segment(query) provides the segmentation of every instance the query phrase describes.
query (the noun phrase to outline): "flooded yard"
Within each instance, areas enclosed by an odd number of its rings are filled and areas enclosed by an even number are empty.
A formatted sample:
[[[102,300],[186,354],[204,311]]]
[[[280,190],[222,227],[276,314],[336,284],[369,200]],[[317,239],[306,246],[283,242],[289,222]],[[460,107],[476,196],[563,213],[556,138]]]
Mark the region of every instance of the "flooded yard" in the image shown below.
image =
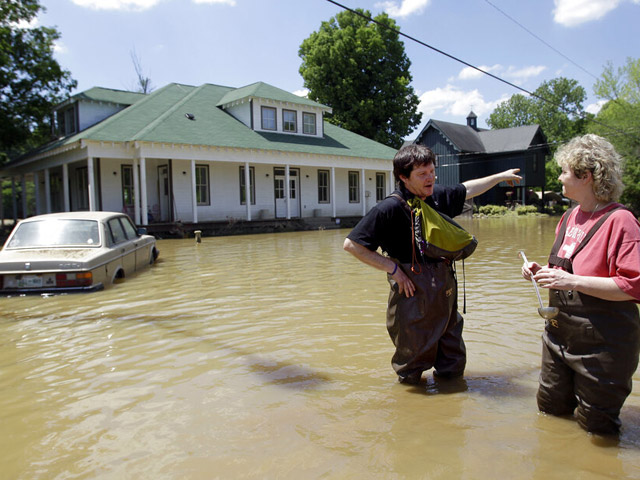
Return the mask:
[[[469,358],[465,379],[437,383],[429,371],[427,383],[416,387],[399,384],[389,362],[394,349],[384,327],[388,288],[384,274],[362,264],[341,250],[347,230],[321,231],[228,237],[159,241],[160,261],[152,268],[103,291],[90,294],[0,298],[0,456],[3,479],[143,479],[279,478],[456,479],[640,478],[640,375],[634,377],[634,391],[622,410],[623,431],[618,442],[607,442],[584,433],[573,420],[539,415],[535,399],[543,325],[532,284],[521,280],[519,250],[524,249],[530,261],[544,262],[551,245],[557,218],[462,219],[461,223],[479,238],[478,251],[458,268],[461,306],[466,291],[465,337]]]

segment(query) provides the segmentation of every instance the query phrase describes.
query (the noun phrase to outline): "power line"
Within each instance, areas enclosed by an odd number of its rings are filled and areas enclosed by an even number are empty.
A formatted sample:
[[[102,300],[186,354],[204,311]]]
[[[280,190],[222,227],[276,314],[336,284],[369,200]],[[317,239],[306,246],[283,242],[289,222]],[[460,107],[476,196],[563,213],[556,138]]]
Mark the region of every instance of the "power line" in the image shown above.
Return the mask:
[[[490,5],[503,15],[515,23],[532,36],[541,42],[561,56],[589,75],[598,81],[598,77],[594,75],[578,64],[570,58],[558,50],[534,33],[527,28],[490,1],[486,0],[484,1]]]
[[[325,0],[366,20],[395,33],[425,47],[490,77],[551,105],[560,110],[577,116],[583,119],[586,117],[586,113],[560,105],[544,97],[508,81],[498,76],[484,70],[459,58],[400,31],[382,23],[356,10],[350,8],[334,0]],[[630,134],[592,118],[591,121],[620,134],[629,136],[640,141],[640,137]]]

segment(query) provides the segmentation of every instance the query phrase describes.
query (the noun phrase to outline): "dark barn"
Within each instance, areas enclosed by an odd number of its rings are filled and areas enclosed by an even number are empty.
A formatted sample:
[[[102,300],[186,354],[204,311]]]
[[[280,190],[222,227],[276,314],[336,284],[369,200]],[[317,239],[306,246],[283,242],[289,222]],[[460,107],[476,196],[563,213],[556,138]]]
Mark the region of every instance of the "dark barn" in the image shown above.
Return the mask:
[[[472,111],[467,118],[467,124],[463,125],[431,119],[413,142],[430,147],[438,157],[436,172],[440,184],[454,184],[500,172],[510,168],[519,168],[523,179],[520,185],[513,188],[503,183],[474,199],[477,205],[503,205],[513,202],[521,204],[529,203],[526,192],[535,187],[545,188],[545,157],[550,154],[546,138],[538,125],[533,125],[495,130],[477,129],[477,117]]]

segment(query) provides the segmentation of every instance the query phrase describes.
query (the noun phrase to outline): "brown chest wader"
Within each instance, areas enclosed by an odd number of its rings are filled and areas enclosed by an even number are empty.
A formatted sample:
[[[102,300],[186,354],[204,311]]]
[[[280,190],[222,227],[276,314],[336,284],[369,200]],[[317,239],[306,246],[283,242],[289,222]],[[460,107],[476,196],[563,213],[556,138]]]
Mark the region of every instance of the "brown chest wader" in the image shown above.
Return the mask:
[[[588,431],[596,433],[617,433],[620,427],[619,413],[632,388],[632,377],[637,367],[640,348],[640,318],[637,305],[630,301],[608,301],[578,292],[550,289],[549,294],[550,306],[559,307],[559,313],[556,318],[547,321],[543,335],[543,350],[539,389],[537,395],[538,406],[541,411],[557,415],[571,414],[574,410],[579,424]],[[556,256],[563,242],[568,215],[566,215],[549,257],[549,264],[573,273],[572,260],[615,209],[603,216],[588,233],[569,259]]]
[[[388,279],[391,289],[388,302],[387,317],[387,330],[396,348],[392,361],[393,368],[400,377],[418,377],[422,372],[434,367],[438,375],[445,376],[457,376],[463,373],[466,363],[466,350],[462,337],[463,319],[457,310],[457,284],[451,263],[444,261],[422,263],[412,270],[412,264],[399,264],[399,268],[411,279],[416,289],[412,298],[398,293],[398,285],[389,274]]]
[[[398,293],[398,286],[392,276],[388,275],[390,290],[387,313],[387,330],[396,349],[391,361],[394,369],[400,378],[412,383],[419,380],[421,373],[434,367],[437,374],[443,377],[452,377],[462,375],[466,364],[466,349],[462,337],[463,319],[457,310],[457,282],[452,262],[444,259],[425,259],[420,263],[415,251],[415,240],[412,238],[413,250],[412,263],[399,263],[399,267],[408,276],[415,286],[415,294],[410,297]],[[414,223],[411,209],[403,199],[397,195],[392,195],[400,200],[408,214],[413,229]],[[416,234],[412,230],[412,237]]]

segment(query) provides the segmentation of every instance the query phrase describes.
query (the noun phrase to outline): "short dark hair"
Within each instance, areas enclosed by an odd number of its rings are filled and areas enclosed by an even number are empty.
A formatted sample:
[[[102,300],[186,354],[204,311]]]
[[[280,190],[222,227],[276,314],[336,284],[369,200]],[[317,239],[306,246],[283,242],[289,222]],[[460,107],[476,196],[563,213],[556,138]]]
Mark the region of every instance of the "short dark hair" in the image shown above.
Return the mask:
[[[393,162],[394,171],[393,171],[396,182],[401,182],[400,175],[407,177],[409,177],[414,168],[432,164],[436,167],[436,157],[432,150],[425,146],[417,144],[410,144],[401,148],[394,157]]]

